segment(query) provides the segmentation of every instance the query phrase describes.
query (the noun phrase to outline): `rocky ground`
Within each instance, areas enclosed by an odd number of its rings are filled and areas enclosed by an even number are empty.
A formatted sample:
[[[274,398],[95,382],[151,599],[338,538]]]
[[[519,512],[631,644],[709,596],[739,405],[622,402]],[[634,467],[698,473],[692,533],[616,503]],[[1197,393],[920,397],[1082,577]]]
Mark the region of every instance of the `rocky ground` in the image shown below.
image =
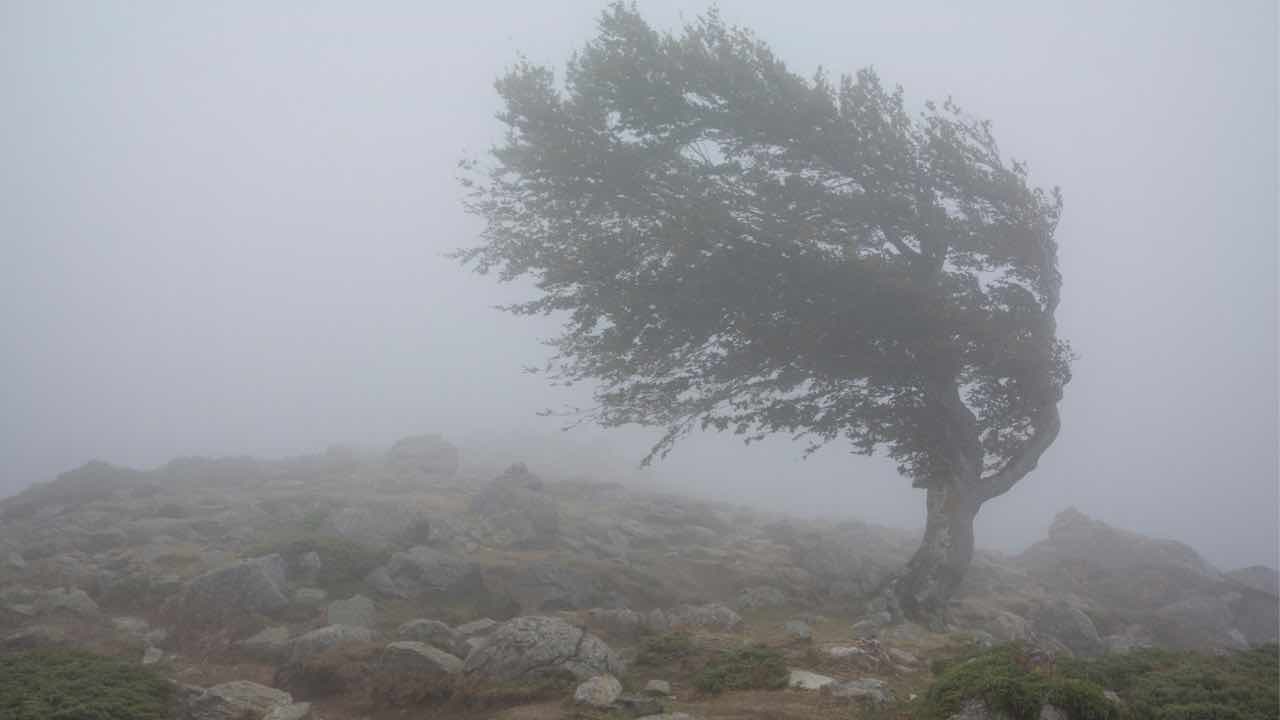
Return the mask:
[[[436,436],[419,436],[374,455],[336,448],[320,455],[280,461],[183,459],[147,472],[91,463],[0,503],[0,654],[58,645],[124,657],[156,668],[179,685],[183,717],[190,719],[468,717],[524,718],[613,717],[789,718],[850,717],[852,708],[891,708],[929,687],[931,661],[1014,639],[1050,657],[1092,657],[1152,645],[1210,650],[1240,648],[1276,640],[1278,607],[1276,570],[1257,567],[1221,573],[1184,544],[1132,535],[1067,509],[1056,518],[1046,539],[1015,557],[980,551],[944,633],[893,622],[874,598],[915,547],[915,535],[857,521],[815,522],[585,480],[544,478],[519,463],[497,473],[465,470],[456,448]],[[768,680],[743,690],[733,678],[754,673]]]

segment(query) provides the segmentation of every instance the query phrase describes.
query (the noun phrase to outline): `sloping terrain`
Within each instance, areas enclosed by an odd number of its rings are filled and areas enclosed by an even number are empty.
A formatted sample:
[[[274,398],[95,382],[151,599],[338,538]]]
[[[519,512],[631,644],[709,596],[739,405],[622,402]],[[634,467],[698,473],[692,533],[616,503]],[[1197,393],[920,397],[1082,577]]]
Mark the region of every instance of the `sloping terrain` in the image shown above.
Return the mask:
[[[640,717],[673,709],[709,718],[848,717],[856,708],[909,707],[934,681],[930,663],[1012,640],[1047,656],[1090,658],[1152,645],[1204,650],[1241,649],[1275,640],[1278,607],[1273,569],[1219,573],[1187,546],[1116,530],[1072,510],[1059,514],[1046,539],[1015,558],[979,552],[944,634],[893,620],[875,597],[915,548],[916,535],[858,521],[816,522],[586,480],[545,478],[518,463],[499,473],[466,470],[455,447],[435,435],[403,439],[384,454],[334,449],[320,455],[278,461],[182,459],[145,472],[93,462],[0,503],[0,653],[68,647],[142,663],[175,682],[180,717],[329,718],[452,717]],[[580,682],[601,674],[619,677],[619,687],[604,682],[574,691]]]

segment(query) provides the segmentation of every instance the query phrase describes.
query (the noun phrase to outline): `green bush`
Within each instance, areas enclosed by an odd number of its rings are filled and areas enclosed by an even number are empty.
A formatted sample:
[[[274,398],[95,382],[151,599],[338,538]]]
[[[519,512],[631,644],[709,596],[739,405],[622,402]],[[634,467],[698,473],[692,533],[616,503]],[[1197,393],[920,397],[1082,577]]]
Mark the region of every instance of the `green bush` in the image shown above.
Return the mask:
[[[762,689],[780,689],[788,686],[789,674],[784,657],[777,651],[762,645],[754,645],[749,647],[719,653],[708,662],[705,668],[694,676],[693,683],[698,690],[708,693],[717,693],[727,690]]]
[[[695,650],[690,636],[685,633],[674,632],[647,637],[641,642],[636,661],[637,665],[654,667],[667,665],[694,654]]]
[[[975,698],[1016,720],[1034,720],[1044,702],[1063,709],[1071,720],[1275,720],[1280,717],[1280,655],[1275,644],[1219,656],[1183,651],[1148,649],[1090,659],[1064,658],[1039,667],[1020,645],[1007,645],[933,666],[939,677],[925,696],[924,718],[946,718],[958,711],[965,702]],[[1104,689],[1115,691],[1123,701],[1117,704],[1105,699]]]
[[[41,651],[0,656],[0,716],[8,720],[167,720],[173,716],[174,693],[170,683],[149,669],[114,659],[75,651]]]

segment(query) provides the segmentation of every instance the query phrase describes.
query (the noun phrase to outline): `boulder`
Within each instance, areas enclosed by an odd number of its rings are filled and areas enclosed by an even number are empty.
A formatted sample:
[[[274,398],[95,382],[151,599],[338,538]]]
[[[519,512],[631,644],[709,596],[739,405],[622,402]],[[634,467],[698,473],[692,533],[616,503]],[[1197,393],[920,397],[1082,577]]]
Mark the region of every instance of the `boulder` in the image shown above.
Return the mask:
[[[199,693],[184,698],[182,720],[263,720],[266,716],[279,708],[293,705],[292,696],[287,692],[247,681],[237,680],[213,686]]]
[[[579,571],[551,561],[533,563],[524,567],[511,579],[508,592],[526,613],[590,608],[608,598],[593,574]]]
[[[4,637],[0,642],[0,648],[13,651],[30,650],[61,646],[67,642],[67,638],[61,629],[54,627],[42,625],[35,625],[26,627]]]
[[[1009,716],[1002,712],[993,711],[985,702],[979,699],[970,699],[963,704],[959,712],[953,714],[946,720],[1010,720]]]
[[[882,704],[890,702],[893,698],[893,694],[886,682],[875,678],[862,678],[833,684],[829,689],[831,696],[876,704]]]
[[[635,611],[628,609],[617,609],[595,608],[588,611],[587,620],[589,627],[603,633],[606,637],[627,640],[636,640],[645,630],[645,616]]]
[[[834,678],[808,671],[796,669],[791,669],[789,675],[788,686],[793,688],[805,690],[818,690],[831,685],[836,682]]]
[[[387,476],[383,483],[383,488],[404,491],[417,489],[435,482],[452,478],[457,474],[460,462],[459,450],[439,435],[428,434],[403,438],[396,442],[386,455]]]
[[[574,703],[602,709],[610,707],[622,693],[622,686],[618,679],[608,673],[591,677],[577,686],[574,693]]]
[[[323,563],[318,553],[314,551],[308,551],[297,558],[294,567],[294,581],[303,585],[311,585],[316,583],[323,568]]]
[[[1092,620],[1079,608],[1062,601],[1057,601],[1041,606],[1035,615],[1033,622],[1036,632],[1051,636],[1063,644],[1074,654],[1087,657],[1100,654],[1105,647]]]
[[[643,689],[644,693],[659,696],[670,696],[672,693],[671,685],[668,681],[657,679],[652,679],[647,682]]]
[[[293,641],[290,656],[290,663],[297,663],[335,647],[347,644],[372,642],[375,638],[373,631],[368,628],[332,625],[313,630],[300,636]]]
[[[499,626],[498,622],[489,618],[482,618],[477,620],[462,624],[454,628],[454,632],[463,637],[483,636],[490,633]]]
[[[787,603],[787,597],[780,589],[770,586],[755,586],[742,591],[734,602],[734,607],[740,611],[746,610],[765,609],[780,607]]]
[[[1232,581],[1253,589],[1276,596],[1280,596],[1280,573],[1276,569],[1261,565],[1256,565],[1227,572],[1226,576]]]
[[[375,608],[372,600],[362,595],[356,595],[344,600],[337,600],[330,603],[326,612],[326,617],[328,625],[341,625],[370,628],[374,626]]]
[[[448,625],[440,621],[428,619],[415,619],[402,624],[397,630],[397,636],[400,640],[421,642],[449,652],[460,657],[464,657],[470,652],[470,646],[466,643],[465,638]]]
[[[723,604],[716,603],[701,605],[683,605],[666,613],[666,617],[671,627],[684,627],[723,632],[733,631],[740,627],[743,621],[740,615]]]
[[[797,620],[792,620],[784,623],[783,630],[788,639],[794,641],[808,641],[812,639],[812,629],[807,623]]]
[[[558,538],[560,521],[558,505],[554,498],[542,492],[542,481],[530,472],[521,462],[509,468],[473,497],[469,507],[470,513],[477,518],[477,539],[487,545],[499,547],[527,548],[552,546]]]
[[[179,601],[184,619],[205,622],[215,621],[235,612],[275,613],[288,605],[285,561],[280,555],[274,554],[239,562],[199,575],[188,583]]]
[[[304,587],[294,591],[292,600],[295,604],[305,607],[318,607],[326,602],[328,595],[326,591],[318,588]]]
[[[83,590],[76,588],[55,588],[46,591],[40,602],[39,609],[44,612],[65,612],[87,618],[96,618],[101,614],[96,602]]]
[[[312,711],[311,704],[305,702],[278,706],[263,716],[262,720],[320,720]]]
[[[370,586],[382,595],[410,599],[425,596],[448,596],[466,593],[481,587],[478,569],[472,564],[447,552],[424,546],[416,546],[406,551],[393,554],[387,565],[373,570],[367,579]]]
[[[466,660],[465,671],[468,675],[501,681],[515,680],[548,673],[566,672],[580,678],[606,673],[621,674],[623,667],[621,660],[603,641],[559,618],[543,616],[523,616],[509,621],[496,628],[485,643],[471,652]]]
[[[288,628],[284,626],[268,627],[240,642],[240,648],[249,655],[272,662],[277,662],[285,659],[290,654],[290,633]]]
[[[411,641],[397,641],[387,645],[378,663],[378,672],[385,673],[410,675],[419,678],[425,676],[458,674],[463,668],[463,660],[444,651],[421,642]]]

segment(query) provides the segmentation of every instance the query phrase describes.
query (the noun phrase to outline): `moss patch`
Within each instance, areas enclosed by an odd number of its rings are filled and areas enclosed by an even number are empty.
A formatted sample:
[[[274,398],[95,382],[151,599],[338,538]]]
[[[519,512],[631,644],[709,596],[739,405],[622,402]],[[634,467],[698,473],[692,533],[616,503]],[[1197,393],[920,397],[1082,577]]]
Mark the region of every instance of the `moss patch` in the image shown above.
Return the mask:
[[[171,684],[149,669],[110,658],[77,651],[41,651],[0,656],[0,716],[8,720],[166,720],[172,716],[174,696]]]
[[[718,693],[726,690],[779,689],[787,686],[789,674],[784,657],[777,651],[762,645],[755,645],[748,647],[719,653],[709,661],[704,669],[694,676],[693,683],[698,690],[707,693]]]
[[[649,667],[660,667],[674,663],[695,653],[695,648],[690,636],[686,633],[674,632],[647,637],[641,642],[636,661],[637,665]]]

